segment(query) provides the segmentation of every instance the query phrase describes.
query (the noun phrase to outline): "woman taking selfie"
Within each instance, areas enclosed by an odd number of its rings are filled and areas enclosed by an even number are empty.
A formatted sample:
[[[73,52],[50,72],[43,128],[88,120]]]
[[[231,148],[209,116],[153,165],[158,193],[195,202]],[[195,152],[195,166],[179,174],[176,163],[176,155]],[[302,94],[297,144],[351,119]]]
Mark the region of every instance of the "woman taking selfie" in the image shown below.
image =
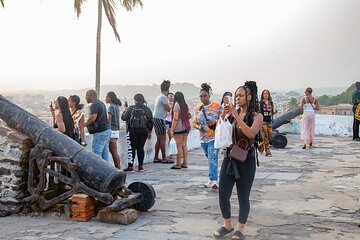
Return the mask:
[[[75,136],[74,128],[74,124],[69,108],[68,99],[62,96],[59,96],[56,100],[54,104],[55,109],[59,110],[58,111],[55,115],[54,111],[55,112],[54,108],[50,107],[50,111],[51,113],[54,117],[54,124],[56,127],[60,132],[65,134],[74,140]]]
[[[228,148],[220,170],[219,195],[219,203],[224,221],[224,225],[214,232],[214,237],[221,238],[235,230],[231,220],[231,212],[230,199],[234,184],[236,184],[239,207],[239,216],[236,230],[233,234],[232,239],[244,239],[244,230],[250,209],[250,203],[249,198],[252,185],[255,176],[256,164],[256,149],[254,145],[254,141],[262,125],[263,119],[262,115],[257,113],[257,89],[256,82],[251,81],[247,81],[244,86],[239,87],[235,92],[235,107],[229,104],[224,107],[221,116],[224,120],[225,115],[229,114],[229,120],[232,124],[233,128],[233,144]],[[247,150],[247,153],[243,155],[244,159],[239,160],[238,155],[233,150],[238,147]]]

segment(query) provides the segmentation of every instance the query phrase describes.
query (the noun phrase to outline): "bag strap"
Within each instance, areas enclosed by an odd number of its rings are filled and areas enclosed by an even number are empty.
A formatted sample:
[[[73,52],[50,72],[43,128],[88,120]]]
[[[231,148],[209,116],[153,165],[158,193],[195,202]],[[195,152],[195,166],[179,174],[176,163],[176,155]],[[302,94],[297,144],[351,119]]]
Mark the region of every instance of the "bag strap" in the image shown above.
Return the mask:
[[[314,111],[316,111],[312,103],[309,98],[308,96],[307,99],[311,105]],[[314,99],[315,101],[315,98]]]
[[[202,111],[203,115],[204,115],[206,122],[207,120],[207,116],[205,111],[205,107],[203,106],[201,107]]]
[[[236,128],[236,122],[233,127],[233,132],[235,141],[234,144],[235,145],[239,147],[240,142],[245,141],[246,145],[244,149],[247,150],[249,149],[249,144],[247,140],[245,139],[239,139],[239,140],[237,139]]]

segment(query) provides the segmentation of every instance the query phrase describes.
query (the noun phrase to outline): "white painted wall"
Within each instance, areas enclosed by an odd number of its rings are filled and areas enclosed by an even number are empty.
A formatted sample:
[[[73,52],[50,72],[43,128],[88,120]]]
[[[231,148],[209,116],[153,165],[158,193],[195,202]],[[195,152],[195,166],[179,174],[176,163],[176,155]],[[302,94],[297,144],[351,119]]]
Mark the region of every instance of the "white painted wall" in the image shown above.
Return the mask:
[[[335,136],[339,136],[344,137],[352,136],[353,116],[332,115],[328,115],[316,114],[316,120],[315,135]],[[277,129],[282,133],[289,133],[300,134],[301,130],[301,119],[294,119],[288,124],[284,125]]]

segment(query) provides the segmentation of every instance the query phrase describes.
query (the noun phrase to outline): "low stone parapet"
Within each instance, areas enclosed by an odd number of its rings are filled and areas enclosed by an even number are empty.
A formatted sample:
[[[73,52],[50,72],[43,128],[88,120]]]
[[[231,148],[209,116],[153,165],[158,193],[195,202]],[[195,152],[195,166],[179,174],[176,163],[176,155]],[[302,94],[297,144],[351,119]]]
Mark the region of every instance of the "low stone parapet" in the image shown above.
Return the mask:
[[[33,145],[30,139],[25,135],[16,131],[4,127],[0,127],[0,215],[7,215],[11,213],[16,213],[22,210],[21,202],[24,197],[28,195],[27,190],[28,166],[29,154]]]

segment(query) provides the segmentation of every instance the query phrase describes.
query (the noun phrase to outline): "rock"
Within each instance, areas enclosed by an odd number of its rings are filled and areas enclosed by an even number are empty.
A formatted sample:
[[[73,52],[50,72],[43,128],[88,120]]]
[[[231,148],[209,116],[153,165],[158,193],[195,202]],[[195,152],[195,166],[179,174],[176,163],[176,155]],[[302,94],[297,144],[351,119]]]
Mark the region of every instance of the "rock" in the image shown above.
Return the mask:
[[[0,217],[5,217],[10,215],[11,213],[7,211],[1,211],[0,209]]]
[[[107,212],[102,210],[98,212],[97,219],[99,222],[112,223],[126,225],[133,223],[137,220],[138,214],[138,213],[136,210],[132,209],[125,209],[119,212]]]

